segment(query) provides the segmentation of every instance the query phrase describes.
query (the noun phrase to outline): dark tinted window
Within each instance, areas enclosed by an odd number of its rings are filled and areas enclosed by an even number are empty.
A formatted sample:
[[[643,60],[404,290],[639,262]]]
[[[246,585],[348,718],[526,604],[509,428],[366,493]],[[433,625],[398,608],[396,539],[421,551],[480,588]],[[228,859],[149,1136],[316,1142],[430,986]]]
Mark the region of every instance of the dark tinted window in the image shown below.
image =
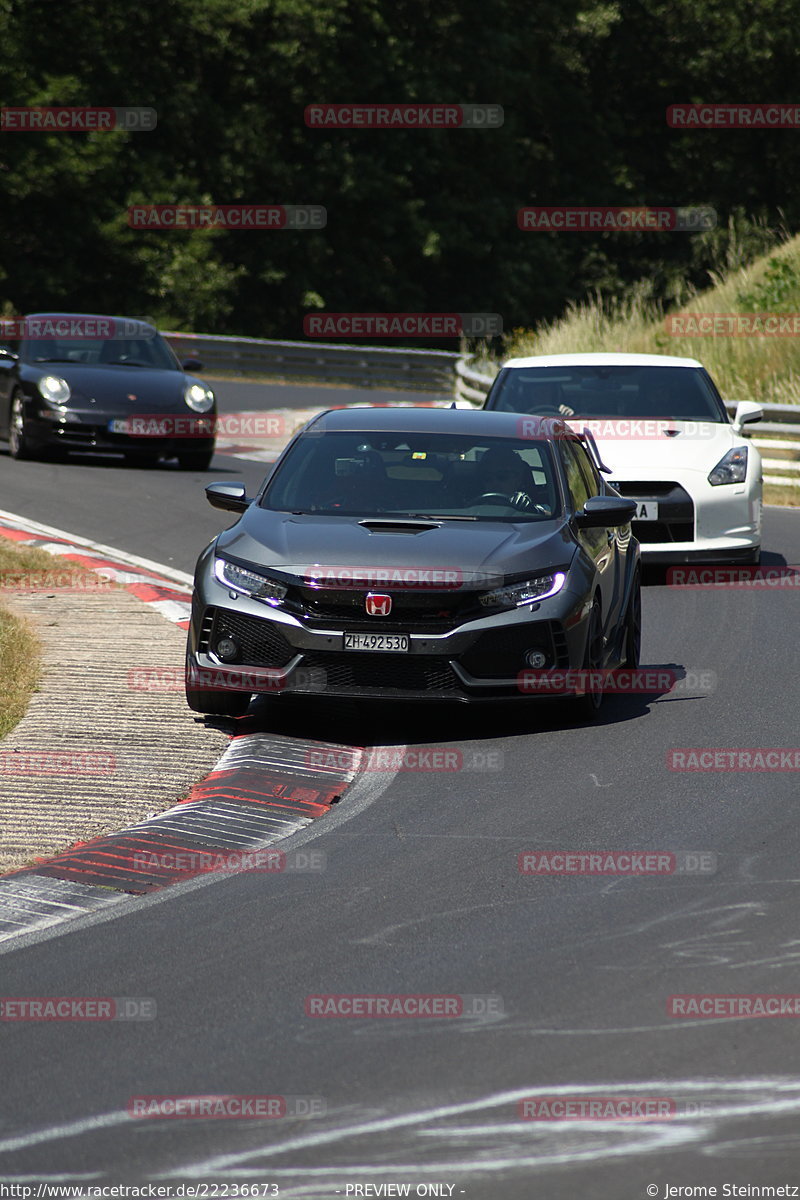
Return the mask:
[[[567,440],[559,440],[558,444],[559,450],[566,474],[569,491],[572,499],[573,506],[576,511],[582,509],[589,496],[595,494],[595,489],[589,490],[589,486],[583,474],[572,442]]]
[[[658,366],[551,366],[508,368],[501,372],[494,384],[486,407],[498,410],[536,414],[560,414],[568,420],[573,416],[619,418],[650,418],[728,422],[727,414],[718,399],[707,375],[701,368]]]
[[[545,441],[430,433],[318,432],[314,425],[294,445],[268,485],[261,506],[281,511],[322,512],[337,515],[417,514],[499,520],[549,519],[561,510],[550,445]]]

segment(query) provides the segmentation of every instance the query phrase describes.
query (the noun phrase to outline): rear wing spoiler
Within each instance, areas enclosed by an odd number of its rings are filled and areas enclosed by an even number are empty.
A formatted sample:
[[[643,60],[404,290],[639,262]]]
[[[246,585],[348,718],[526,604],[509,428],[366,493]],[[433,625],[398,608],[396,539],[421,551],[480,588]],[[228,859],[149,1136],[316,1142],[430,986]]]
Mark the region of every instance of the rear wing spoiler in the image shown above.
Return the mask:
[[[603,463],[593,434],[587,426],[577,435],[586,446],[599,471],[608,475],[612,473],[612,469]]]

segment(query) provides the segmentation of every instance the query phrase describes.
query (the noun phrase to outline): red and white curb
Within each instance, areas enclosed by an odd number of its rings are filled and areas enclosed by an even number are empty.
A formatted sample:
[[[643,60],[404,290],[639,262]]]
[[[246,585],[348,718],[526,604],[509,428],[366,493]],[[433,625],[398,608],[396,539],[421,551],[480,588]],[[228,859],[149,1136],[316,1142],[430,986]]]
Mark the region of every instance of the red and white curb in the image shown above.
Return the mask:
[[[191,613],[192,577],[185,573],[20,516],[0,510],[0,536],[23,545],[43,550],[68,562],[75,562],[115,582],[142,601],[152,607],[168,620],[184,629],[188,629]]]
[[[142,822],[106,836],[75,845],[67,851],[0,878],[0,943],[24,933],[53,925],[132,896],[141,896],[202,874],[303,869],[287,855],[262,853],[331,811],[358,774],[364,753],[362,748],[258,734],[235,736],[209,775],[193,788],[187,799]]]

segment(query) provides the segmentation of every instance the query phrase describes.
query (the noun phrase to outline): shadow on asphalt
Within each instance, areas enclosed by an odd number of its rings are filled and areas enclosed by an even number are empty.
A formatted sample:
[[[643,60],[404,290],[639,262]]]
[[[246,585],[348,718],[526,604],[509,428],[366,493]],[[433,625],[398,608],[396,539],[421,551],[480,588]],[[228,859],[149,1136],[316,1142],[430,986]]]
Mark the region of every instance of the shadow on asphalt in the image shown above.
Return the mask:
[[[336,700],[319,697],[256,697],[246,716],[237,721],[218,717],[196,717],[208,726],[241,736],[252,733],[357,746],[446,744],[490,740],[552,732],[588,730],[635,721],[648,714],[653,702],[668,695],[670,689],[664,688],[658,691],[638,694],[607,694],[597,716],[590,721],[572,715],[570,699],[525,699],[468,704],[436,701],[413,702]],[[644,664],[641,671],[667,673],[678,683],[687,677],[684,666],[673,664]],[[679,693],[670,702],[698,702],[709,697]]]

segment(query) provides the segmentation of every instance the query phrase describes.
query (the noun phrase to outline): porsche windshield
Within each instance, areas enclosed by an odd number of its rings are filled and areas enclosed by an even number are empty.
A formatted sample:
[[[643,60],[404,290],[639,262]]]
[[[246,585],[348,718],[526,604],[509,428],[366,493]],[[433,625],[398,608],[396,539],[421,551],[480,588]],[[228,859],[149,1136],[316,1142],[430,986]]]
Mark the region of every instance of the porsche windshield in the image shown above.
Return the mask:
[[[164,370],[180,370],[179,365],[169,346],[159,334],[151,336],[131,338],[45,338],[29,339],[22,342],[20,354],[23,360],[32,363],[67,363],[83,366],[106,366],[115,365],[137,367],[147,367]]]
[[[345,431],[315,432],[313,428],[296,442],[268,486],[260,505],[267,509],[300,513],[369,516],[385,515],[420,516],[467,520],[546,520],[560,513],[561,500],[547,441],[489,438],[450,434],[369,433]]]
[[[494,384],[486,407],[496,410],[537,414],[558,414],[568,420],[573,416],[592,418],[655,418],[679,421],[688,420],[727,423],[728,417],[706,373],[698,368],[661,366],[610,366],[584,366],[514,367],[503,370]]]

